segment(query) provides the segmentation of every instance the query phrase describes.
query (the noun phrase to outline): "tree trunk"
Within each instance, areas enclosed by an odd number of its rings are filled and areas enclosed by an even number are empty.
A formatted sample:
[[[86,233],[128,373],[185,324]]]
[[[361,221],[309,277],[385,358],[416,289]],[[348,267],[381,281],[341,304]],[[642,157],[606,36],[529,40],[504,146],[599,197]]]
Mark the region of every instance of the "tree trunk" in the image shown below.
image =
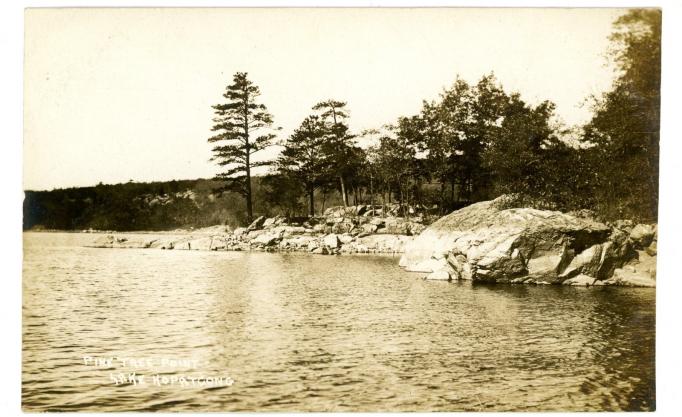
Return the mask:
[[[443,178],[441,179],[440,188],[440,205],[439,210],[442,215],[445,211],[445,179]]]
[[[386,204],[386,190],[383,190],[382,195],[382,217],[385,217],[386,213],[386,209],[387,205]]]
[[[403,184],[399,181],[398,186],[399,184],[399,211],[398,211],[404,218],[405,214],[404,212],[405,210],[404,202],[405,204],[404,195],[404,188]]]
[[[253,220],[252,196],[251,189],[250,168],[247,164],[246,173],[246,200],[247,216],[247,220],[250,224]]]
[[[342,176],[339,176],[341,191],[343,203],[344,207],[348,207],[348,202],[346,190],[344,181]]]
[[[252,195],[251,183],[250,168],[250,157],[248,148],[246,152],[245,165],[245,171],[246,175],[245,182],[246,180],[245,187],[245,193],[247,213],[247,220],[250,224],[253,220]]]
[[[450,189],[451,193],[450,199],[453,203],[455,200],[455,181],[453,177],[450,182],[451,190]]]
[[[314,189],[311,187],[310,186],[309,193],[309,213],[310,217],[314,217],[315,213],[314,206]]]
[[[245,188],[247,212],[247,220],[250,224],[253,220],[252,197],[250,167],[250,157],[249,134],[249,113],[248,106],[249,102],[248,89],[244,101],[244,123],[245,155],[245,165],[246,181]]]

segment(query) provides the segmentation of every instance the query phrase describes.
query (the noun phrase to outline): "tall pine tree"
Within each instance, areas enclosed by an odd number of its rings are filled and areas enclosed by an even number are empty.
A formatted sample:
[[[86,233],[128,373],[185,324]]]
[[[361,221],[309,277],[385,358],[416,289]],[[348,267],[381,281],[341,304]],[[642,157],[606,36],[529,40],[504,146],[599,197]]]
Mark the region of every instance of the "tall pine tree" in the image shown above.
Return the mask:
[[[233,78],[233,83],[227,87],[223,96],[228,102],[212,106],[215,111],[213,131],[218,133],[208,139],[208,143],[216,143],[211,160],[215,161],[226,170],[218,174],[217,178],[226,181],[225,189],[239,193],[245,197],[248,221],[253,220],[253,212],[251,182],[251,169],[269,164],[265,161],[252,161],[252,155],[270,146],[275,136],[272,132],[273,119],[266,106],[257,102],[260,92],[259,88],[247,79],[247,73],[237,72]]]

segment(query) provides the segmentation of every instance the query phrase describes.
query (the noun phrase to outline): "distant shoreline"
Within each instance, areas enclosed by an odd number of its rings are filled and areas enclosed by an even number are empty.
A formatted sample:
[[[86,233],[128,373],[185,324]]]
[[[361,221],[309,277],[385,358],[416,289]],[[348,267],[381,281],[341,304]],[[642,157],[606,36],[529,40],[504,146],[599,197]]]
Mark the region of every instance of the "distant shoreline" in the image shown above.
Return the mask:
[[[22,233],[67,233],[90,234],[161,234],[168,235],[191,234],[196,232],[192,230],[183,230],[161,231],[144,230],[138,231],[127,231],[105,230],[95,230],[91,231],[83,230],[65,230],[55,229],[35,230],[30,229],[26,230],[22,230]]]

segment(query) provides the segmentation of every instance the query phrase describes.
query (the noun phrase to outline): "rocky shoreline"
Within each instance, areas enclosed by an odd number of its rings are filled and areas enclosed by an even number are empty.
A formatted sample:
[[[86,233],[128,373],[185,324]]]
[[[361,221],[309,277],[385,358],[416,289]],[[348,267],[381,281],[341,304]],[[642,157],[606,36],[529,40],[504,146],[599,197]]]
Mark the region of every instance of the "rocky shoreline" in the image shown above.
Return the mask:
[[[247,227],[232,230],[226,226],[215,226],[199,230],[159,235],[109,234],[101,236],[88,246],[102,248],[153,248],[170,250],[249,251],[292,251],[326,255],[335,254],[402,254],[400,265],[408,271],[425,273],[428,280],[470,280],[474,282],[525,284],[555,284],[589,286],[614,285],[656,287],[656,251],[658,236],[657,226],[623,221],[607,224],[594,220],[588,212],[572,213],[513,207],[513,197],[503,196],[493,200],[473,204],[441,218],[427,228],[421,216],[409,218],[382,215],[376,206],[331,207],[322,216],[297,222],[281,216],[270,218],[260,217]]]
[[[378,209],[370,206],[353,206],[349,207],[334,207],[327,209],[322,217],[307,219],[301,222],[292,221],[280,215],[272,218],[259,217],[247,227],[232,230],[226,226],[217,226],[191,231],[185,231],[157,236],[153,235],[143,236],[123,233],[107,234],[98,238],[89,246],[103,248],[153,248],[169,250],[255,251],[295,251],[319,254],[358,253],[376,253],[393,254],[402,253],[408,241],[425,229],[422,218],[418,216],[409,219],[393,216],[376,216]]]

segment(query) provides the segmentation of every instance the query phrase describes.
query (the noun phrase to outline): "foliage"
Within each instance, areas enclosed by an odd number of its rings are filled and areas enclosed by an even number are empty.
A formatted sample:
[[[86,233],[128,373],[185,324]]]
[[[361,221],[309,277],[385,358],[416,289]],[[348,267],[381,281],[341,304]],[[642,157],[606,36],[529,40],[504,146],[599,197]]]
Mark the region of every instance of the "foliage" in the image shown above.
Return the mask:
[[[611,38],[613,46],[610,57],[619,70],[619,75],[610,91],[593,100],[594,117],[584,128],[584,142],[588,145],[593,145],[596,178],[594,185],[596,209],[611,218],[631,217],[647,221],[656,221],[658,205],[658,167],[660,130],[661,12],[655,9],[636,9],[621,17],[614,23],[615,31]]]
[[[233,83],[227,87],[223,97],[229,101],[227,103],[214,105],[215,114],[213,131],[220,132],[208,139],[209,143],[215,143],[213,160],[221,166],[228,167],[216,177],[225,181],[225,189],[236,192],[244,196],[246,202],[247,216],[250,220],[253,216],[251,181],[251,169],[263,165],[268,165],[267,161],[254,161],[251,156],[269,146],[276,135],[272,133],[260,133],[272,128],[273,120],[265,105],[256,103],[261,91],[247,77],[247,73],[237,72],[233,78]]]
[[[327,127],[320,116],[313,115],[306,118],[285,143],[282,151],[276,163],[278,171],[281,176],[296,182],[309,197],[309,212],[311,216],[315,214],[314,197],[314,191],[319,187],[328,183],[330,167],[333,166],[332,155],[329,155],[326,144],[328,137]],[[285,180],[279,181],[270,178],[270,183],[277,184],[288,191],[294,187],[290,184]]]
[[[358,157],[362,154],[352,142],[355,136],[350,133],[347,121],[349,114],[346,108],[347,102],[330,99],[325,101],[322,101],[313,106],[313,110],[318,111],[320,119],[325,123],[326,137],[324,147],[324,151],[328,156],[328,175],[337,178],[340,186],[339,190],[343,199],[344,206],[348,206],[348,195],[347,184],[350,178],[357,174],[357,169],[363,161]]]

